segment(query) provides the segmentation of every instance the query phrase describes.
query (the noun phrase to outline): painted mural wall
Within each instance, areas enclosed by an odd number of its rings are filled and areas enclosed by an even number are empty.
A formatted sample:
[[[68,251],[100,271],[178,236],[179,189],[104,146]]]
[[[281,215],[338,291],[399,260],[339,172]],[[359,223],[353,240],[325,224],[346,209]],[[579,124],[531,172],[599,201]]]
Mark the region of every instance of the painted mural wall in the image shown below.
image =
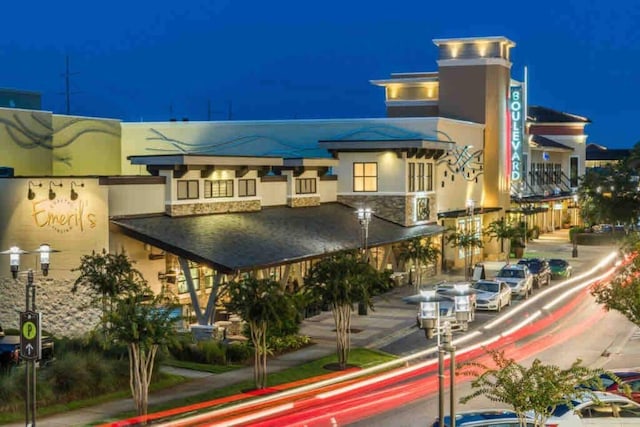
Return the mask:
[[[0,166],[13,167],[15,176],[53,176],[76,175],[111,175],[120,174],[120,122],[117,120],[55,115],[45,111],[0,108]]]

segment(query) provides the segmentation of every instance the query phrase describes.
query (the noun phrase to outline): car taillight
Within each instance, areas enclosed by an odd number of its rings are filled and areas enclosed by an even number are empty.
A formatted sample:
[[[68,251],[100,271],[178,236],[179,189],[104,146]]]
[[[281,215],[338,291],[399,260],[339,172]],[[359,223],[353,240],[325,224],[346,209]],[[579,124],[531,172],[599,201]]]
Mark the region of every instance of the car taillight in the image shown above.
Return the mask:
[[[545,424],[545,427],[557,427],[560,425],[556,423],[552,423],[550,424]]]

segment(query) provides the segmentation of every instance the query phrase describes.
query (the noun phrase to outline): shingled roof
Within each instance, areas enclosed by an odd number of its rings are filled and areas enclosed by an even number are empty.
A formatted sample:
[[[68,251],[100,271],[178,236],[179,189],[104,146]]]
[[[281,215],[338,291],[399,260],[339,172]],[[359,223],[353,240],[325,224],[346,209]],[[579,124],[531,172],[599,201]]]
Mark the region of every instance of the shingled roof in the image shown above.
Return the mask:
[[[528,120],[532,122],[543,123],[591,123],[591,120],[585,117],[563,112],[540,106],[528,106]]]
[[[361,245],[361,231],[353,208],[337,203],[329,203],[307,208],[267,207],[257,212],[217,214],[183,217],[156,216],[112,219],[111,223],[120,228],[123,233],[146,243],[196,262],[207,264],[224,273],[230,273],[263,268],[320,257],[326,254],[349,249],[358,249]],[[425,225],[406,227],[374,217],[369,226],[368,245],[373,247],[403,241],[413,237],[434,235],[444,232],[444,227],[437,225]]]

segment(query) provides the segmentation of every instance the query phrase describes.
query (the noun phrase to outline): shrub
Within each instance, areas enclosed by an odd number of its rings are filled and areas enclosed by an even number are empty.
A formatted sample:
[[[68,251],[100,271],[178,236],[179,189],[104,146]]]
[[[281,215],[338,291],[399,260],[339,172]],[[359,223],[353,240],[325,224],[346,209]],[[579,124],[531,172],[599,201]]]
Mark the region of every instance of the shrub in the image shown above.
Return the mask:
[[[250,360],[253,356],[253,350],[248,343],[242,342],[233,342],[227,346],[226,351],[226,359],[228,363],[239,364],[243,364]]]
[[[304,347],[311,343],[311,338],[307,336],[295,335],[287,335],[289,336],[277,337],[271,337],[268,342],[268,347],[272,350],[274,354],[280,354],[285,353],[290,351],[294,351]]]
[[[216,341],[210,340],[208,341],[199,341],[197,344],[198,349],[202,354],[203,359],[204,363],[222,365],[226,364],[226,357],[225,350],[220,342]]]

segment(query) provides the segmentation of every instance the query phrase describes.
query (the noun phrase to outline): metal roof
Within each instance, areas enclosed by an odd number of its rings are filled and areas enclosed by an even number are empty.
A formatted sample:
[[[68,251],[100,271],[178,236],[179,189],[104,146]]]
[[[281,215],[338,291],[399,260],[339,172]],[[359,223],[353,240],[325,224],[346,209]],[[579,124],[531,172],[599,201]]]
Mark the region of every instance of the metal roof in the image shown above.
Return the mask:
[[[263,268],[320,257],[327,254],[361,247],[361,229],[355,214],[355,209],[338,203],[327,203],[316,207],[292,208],[284,206],[268,207],[256,212],[216,214],[198,216],[172,217],[164,215],[130,218],[115,218],[110,221],[125,234],[166,251],[212,267],[225,273]],[[374,217],[369,225],[368,247],[373,247],[403,241],[414,237],[441,234],[445,229],[438,225],[423,225],[406,227]]]

